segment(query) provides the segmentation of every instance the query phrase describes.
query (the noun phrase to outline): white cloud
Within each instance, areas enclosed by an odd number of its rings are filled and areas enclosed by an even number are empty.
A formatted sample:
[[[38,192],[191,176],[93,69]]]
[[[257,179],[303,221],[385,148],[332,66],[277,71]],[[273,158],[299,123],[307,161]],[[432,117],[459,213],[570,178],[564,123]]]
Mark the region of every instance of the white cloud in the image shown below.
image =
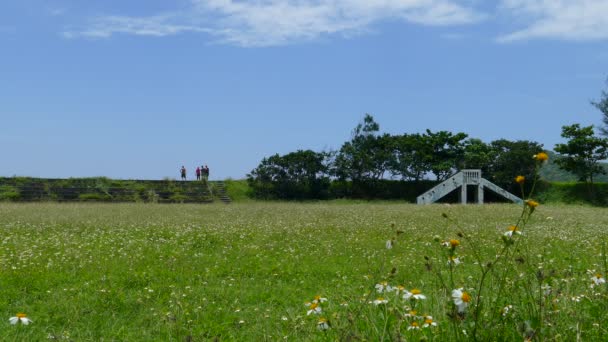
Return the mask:
[[[281,0],[264,0],[248,1],[226,0],[191,0],[192,7],[187,11],[168,13],[150,17],[111,16],[95,18],[86,29],[65,32],[65,37],[109,37],[117,33],[154,36],[164,36],[187,32],[202,32],[212,35],[221,42],[243,46],[266,46],[286,44],[294,41],[311,40],[321,36],[338,34],[347,35],[368,31],[373,24],[385,20],[397,20],[424,25],[442,26],[474,23],[483,19],[483,15],[465,4],[472,0]]]
[[[523,16],[533,21],[527,28],[499,37],[498,41],[505,42],[537,38],[548,38],[570,40],[599,40],[608,39],[608,0],[502,0],[502,8],[519,17]]]

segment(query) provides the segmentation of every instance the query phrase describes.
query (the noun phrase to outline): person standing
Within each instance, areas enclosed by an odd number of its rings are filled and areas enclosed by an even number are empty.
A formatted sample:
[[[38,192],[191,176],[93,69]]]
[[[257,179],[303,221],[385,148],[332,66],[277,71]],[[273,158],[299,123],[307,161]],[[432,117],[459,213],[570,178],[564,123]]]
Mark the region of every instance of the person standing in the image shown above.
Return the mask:
[[[197,180],[201,180],[201,168],[197,166],[196,171],[196,178]]]
[[[206,180],[208,180],[209,176],[209,169],[207,165],[205,165],[203,171],[205,179]]]
[[[182,164],[181,170],[180,168],[181,180],[186,180],[186,169]]]

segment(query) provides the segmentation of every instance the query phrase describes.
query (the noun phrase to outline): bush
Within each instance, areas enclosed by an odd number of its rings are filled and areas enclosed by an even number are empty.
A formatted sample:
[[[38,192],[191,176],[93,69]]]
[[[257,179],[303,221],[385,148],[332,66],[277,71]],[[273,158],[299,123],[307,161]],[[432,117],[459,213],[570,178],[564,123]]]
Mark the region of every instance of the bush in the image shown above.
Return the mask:
[[[4,186],[0,186],[0,201],[16,201],[20,199],[20,193],[18,189],[12,186],[2,185]]]

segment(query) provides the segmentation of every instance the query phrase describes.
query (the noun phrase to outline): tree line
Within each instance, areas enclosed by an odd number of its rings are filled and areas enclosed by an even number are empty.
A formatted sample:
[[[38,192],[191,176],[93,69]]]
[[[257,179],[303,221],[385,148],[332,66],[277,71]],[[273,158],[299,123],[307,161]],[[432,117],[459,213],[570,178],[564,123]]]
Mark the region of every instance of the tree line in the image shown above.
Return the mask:
[[[508,190],[514,191],[513,176],[520,175],[529,178],[534,175],[536,164],[532,156],[544,150],[543,145],[537,141],[500,139],[486,143],[463,132],[433,131],[428,129],[423,133],[393,135],[380,132],[380,126],[370,114],[366,114],[363,119],[352,131],[350,140],[343,143],[339,150],[324,151],[300,150],[282,155],[276,154],[262,159],[259,165],[246,176],[253,197],[264,199],[323,199],[344,197],[359,198],[380,198],[393,197],[388,193],[414,190],[420,193],[431,187],[432,183],[442,182],[460,169],[481,169],[484,178]],[[594,175],[606,172],[599,162],[608,158],[608,138],[595,136],[593,126],[583,127],[577,124],[562,127],[562,137],[568,139],[566,143],[556,145],[554,149],[558,154],[556,162],[559,167],[576,175],[582,181],[592,184]],[[608,93],[603,92],[601,100],[591,103],[602,112],[605,126],[600,129],[604,136],[608,136]]]

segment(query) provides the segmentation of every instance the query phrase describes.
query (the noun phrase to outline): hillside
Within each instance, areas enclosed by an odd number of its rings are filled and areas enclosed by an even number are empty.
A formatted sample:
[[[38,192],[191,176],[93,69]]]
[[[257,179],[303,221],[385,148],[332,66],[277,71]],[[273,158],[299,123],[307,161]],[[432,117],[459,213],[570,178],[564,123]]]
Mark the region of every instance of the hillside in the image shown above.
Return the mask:
[[[553,182],[574,182],[578,181],[578,177],[571,173],[563,170],[559,168],[555,161],[559,156],[555,153],[550,151],[549,154],[550,158],[548,163],[541,168],[540,173],[541,178],[546,181]],[[607,172],[607,174],[601,175],[597,175],[594,177],[594,181],[600,183],[608,183],[608,163],[602,163],[603,167]]]

